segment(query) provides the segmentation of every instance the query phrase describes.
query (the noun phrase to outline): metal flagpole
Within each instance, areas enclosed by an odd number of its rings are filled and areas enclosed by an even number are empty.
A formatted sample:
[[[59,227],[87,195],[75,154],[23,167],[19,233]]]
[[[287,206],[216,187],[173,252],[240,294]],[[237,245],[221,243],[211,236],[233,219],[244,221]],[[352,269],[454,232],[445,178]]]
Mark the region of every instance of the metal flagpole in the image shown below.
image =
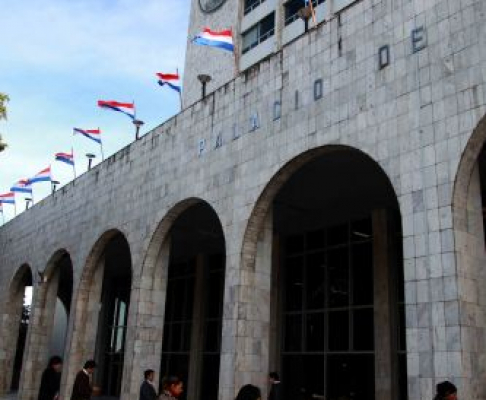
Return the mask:
[[[17,214],[17,210],[16,205],[15,195],[14,198],[14,216],[18,215]]]
[[[233,46],[233,51],[235,67],[235,78],[238,74],[239,70],[238,62],[239,64],[238,57],[238,49],[237,42],[234,35],[233,30],[231,30],[232,34]]]
[[[182,98],[181,89],[182,91],[182,86],[180,86],[179,94],[180,104],[180,111],[182,111],[183,107]],[[178,68],[176,70],[178,77],[179,75],[179,81],[180,79]]]
[[[74,152],[73,147],[71,148],[72,152],[71,150],[73,165],[72,164],[73,169],[74,179],[76,179],[76,171],[75,167]]]
[[[104,161],[104,156],[103,143],[101,137],[101,131],[99,127],[98,128],[98,129],[100,137],[100,148],[102,157],[102,161]]]

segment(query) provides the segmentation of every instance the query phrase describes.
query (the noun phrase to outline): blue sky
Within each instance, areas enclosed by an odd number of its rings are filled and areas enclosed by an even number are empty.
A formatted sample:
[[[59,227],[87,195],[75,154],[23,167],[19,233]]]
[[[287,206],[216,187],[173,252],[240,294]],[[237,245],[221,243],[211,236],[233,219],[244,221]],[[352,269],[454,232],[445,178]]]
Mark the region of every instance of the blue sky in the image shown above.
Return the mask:
[[[122,114],[100,109],[96,106],[97,100],[135,101],[138,118],[145,122],[142,134],[179,112],[179,99],[175,92],[157,85],[155,72],[183,72],[190,4],[190,0],[0,0],[0,24],[2,31],[0,38],[0,91],[8,94],[11,100],[8,104],[8,120],[0,122],[0,131],[10,147],[0,155],[0,193],[7,192],[12,184],[19,179],[30,177],[51,163],[54,177],[64,185],[73,178],[72,170],[68,165],[54,161],[54,153],[69,151],[73,145],[76,158],[78,176],[86,170],[87,163],[84,155],[88,152],[99,154],[99,146],[85,138],[72,135],[72,128],[101,128],[105,155],[109,156],[134,140],[134,130],[130,119]],[[34,185],[34,198],[36,202],[50,193],[50,184],[40,183]],[[13,208],[5,204],[4,213],[7,220],[13,217]],[[25,209],[25,201],[18,196],[18,211]]]

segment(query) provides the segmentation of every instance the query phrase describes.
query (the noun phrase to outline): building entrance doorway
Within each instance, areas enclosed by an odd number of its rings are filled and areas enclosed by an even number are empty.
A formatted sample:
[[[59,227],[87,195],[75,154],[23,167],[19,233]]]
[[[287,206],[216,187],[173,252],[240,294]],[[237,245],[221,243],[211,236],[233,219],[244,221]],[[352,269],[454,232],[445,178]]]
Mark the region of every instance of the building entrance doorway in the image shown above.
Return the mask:
[[[170,251],[161,366],[161,384],[164,376],[177,376],[183,380],[185,389],[182,399],[197,398],[203,400],[213,400],[218,398],[224,280],[225,274],[225,243],[221,225],[214,211],[208,204],[201,202],[187,209],[175,222],[170,233]]]
[[[270,366],[281,373],[286,400],[352,400],[364,400],[407,399],[402,253],[400,215],[396,197],[389,181],[377,164],[359,151],[337,148],[309,162],[296,171],[281,188],[273,202],[273,261],[272,316],[273,332]]]

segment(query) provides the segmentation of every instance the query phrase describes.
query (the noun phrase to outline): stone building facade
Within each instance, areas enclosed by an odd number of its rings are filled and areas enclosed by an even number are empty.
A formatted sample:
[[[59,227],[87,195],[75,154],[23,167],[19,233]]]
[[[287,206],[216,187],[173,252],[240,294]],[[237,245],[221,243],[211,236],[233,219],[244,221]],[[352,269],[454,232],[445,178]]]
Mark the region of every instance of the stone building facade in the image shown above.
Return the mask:
[[[188,396],[231,400],[241,385],[251,382],[265,389],[267,372],[279,369],[288,388],[307,398],[432,399],[436,383],[447,378],[457,384],[462,398],[486,400],[485,263],[484,217],[486,112],[486,3],[481,0],[361,0],[348,4],[247,69],[183,111],[2,227],[0,231],[0,391],[10,390],[24,287],[33,285],[33,300],[19,382],[19,399],[36,399],[41,373],[47,361],[57,298],[69,314],[62,377],[62,398],[68,398],[76,372],[87,358],[96,358],[101,366],[94,380],[107,393],[125,400],[137,398],[143,369],[185,373]],[[228,13],[237,1],[228,0],[219,10]],[[194,85],[190,70],[186,70],[186,85]],[[198,99],[188,92],[187,105]]]

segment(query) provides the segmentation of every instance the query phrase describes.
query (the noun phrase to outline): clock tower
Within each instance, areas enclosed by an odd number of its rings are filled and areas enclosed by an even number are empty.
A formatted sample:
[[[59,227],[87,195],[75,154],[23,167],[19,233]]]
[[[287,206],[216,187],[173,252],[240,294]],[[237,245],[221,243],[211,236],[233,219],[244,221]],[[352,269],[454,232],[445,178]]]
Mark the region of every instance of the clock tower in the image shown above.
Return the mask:
[[[206,27],[214,31],[219,31],[231,28],[236,42],[238,35],[238,16],[241,5],[239,0],[192,0],[188,34],[189,38],[186,51],[183,85],[183,106],[187,107],[202,98],[202,85],[198,79],[198,75],[207,75],[212,78],[206,85],[206,93],[213,91],[235,77],[235,62],[233,53],[216,48],[205,46],[196,45],[191,42],[192,38]]]

